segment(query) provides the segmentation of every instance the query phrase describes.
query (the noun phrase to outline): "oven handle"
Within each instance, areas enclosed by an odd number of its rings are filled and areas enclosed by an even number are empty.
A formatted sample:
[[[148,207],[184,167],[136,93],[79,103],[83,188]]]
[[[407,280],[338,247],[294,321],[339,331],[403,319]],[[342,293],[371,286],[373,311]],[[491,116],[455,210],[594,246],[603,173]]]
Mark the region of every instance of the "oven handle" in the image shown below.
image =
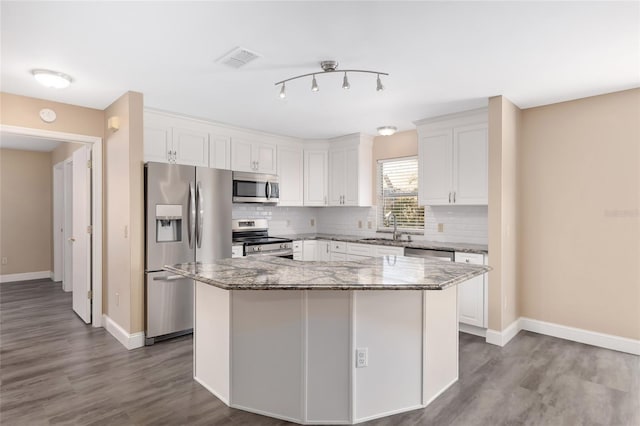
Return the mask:
[[[246,257],[263,256],[277,256],[275,257],[284,256],[288,256],[293,255],[293,250],[291,249],[284,249],[280,250],[276,250],[265,252],[255,252],[247,253]]]

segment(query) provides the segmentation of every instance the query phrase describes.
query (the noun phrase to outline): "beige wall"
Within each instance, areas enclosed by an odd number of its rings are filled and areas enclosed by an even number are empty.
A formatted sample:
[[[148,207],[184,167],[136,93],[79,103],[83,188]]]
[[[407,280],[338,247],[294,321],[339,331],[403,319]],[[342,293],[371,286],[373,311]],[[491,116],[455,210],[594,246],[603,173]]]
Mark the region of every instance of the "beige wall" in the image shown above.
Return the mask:
[[[104,312],[128,332],[133,333],[142,331],[144,322],[143,277],[143,186],[142,95],[138,93],[128,92],[117,100],[105,110],[105,140],[104,144],[105,158],[105,212],[104,235],[106,247],[104,253]],[[114,132],[106,128],[106,119],[116,115],[120,120],[120,129]]]
[[[104,132],[104,112],[99,110],[22,96],[0,92],[0,124],[8,125],[86,135],[102,137]],[[55,111],[57,115],[56,121],[52,123],[44,123],[39,116],[39,111],[44,108],[49,108]]]
[[[52,271],[52,218],[52,182],[51,153],[8,149],[0,149],[0,256],[7,257],[9,263],[0,266],[0,275],[46,271]]]
[[[489,329],[501,331],[514,322],[518,317],[517,262],[518,255],[517,246],[518,181],[517,177],[518,165],[518,147],[521,112],[514,104],[502,96],[489,98],[489,205],[488,209],[489,231],[489,265],[494,268],[489,274]]]
[[[378,136],[374,138],[372,153],[372,159],[373,163],[372,172],[372,201],[374,205],[377,204],[377,161],[381,159],[385,159],[406,157],[418,155],[418,151],[417,130],[411,130],[397,133],[391,136]]]
[[[81,148],[86,145],[80,143],[60,143],[51,153],[51,165],[53,166],[63,161],[72,156],[74,151]]]
[[[621,92],[523,110],[519,154],[519,196],[518,251],[519,312],[524,317],[640,340],[640,88]]]

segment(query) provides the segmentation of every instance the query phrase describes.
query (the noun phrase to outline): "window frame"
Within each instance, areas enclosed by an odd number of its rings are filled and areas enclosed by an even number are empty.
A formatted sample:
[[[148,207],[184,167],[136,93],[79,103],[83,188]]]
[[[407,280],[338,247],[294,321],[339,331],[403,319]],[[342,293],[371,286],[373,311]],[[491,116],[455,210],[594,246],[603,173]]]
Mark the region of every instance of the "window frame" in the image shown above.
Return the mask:
[[[376,200],[378,208],[377,217],[377,223],[376,232],[393,232],[393,226],[384,226],[384,202],[382,178],[382,172],[384,163],[389,163],[401,161],[414,160],[416,161],[416,171],[418,171],[419,165],[417,155],[392,158],[378,159],[376,162]],[[425,227],[424,206],[420,206],[418,197],[419,189],[419,176],[418,174],[415,192],[404,194],[411,194],[408,196],[415,197],[417,207],[423,210],[422,220],[419,226],[411,227],[404,227],[398,226],[398,231],[411,234],[420,235],[424,234]],[[402,195],[397,197],[386,197],[387,199],[392,198],[399,198],[406,195]]]

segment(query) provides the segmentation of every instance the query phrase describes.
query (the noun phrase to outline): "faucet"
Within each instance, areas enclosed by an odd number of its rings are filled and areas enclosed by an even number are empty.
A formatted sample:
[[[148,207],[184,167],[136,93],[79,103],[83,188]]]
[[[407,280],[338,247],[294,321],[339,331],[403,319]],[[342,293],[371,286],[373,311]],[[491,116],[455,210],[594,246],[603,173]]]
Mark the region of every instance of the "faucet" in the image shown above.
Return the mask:
[[[393,240],[395,241],[399,239],[400,233],[398,233],[397,228],[397,219],[395,214],[391,211],[387,212],[384,217],[388,224],[389,219],[392,218],[393,220]]]

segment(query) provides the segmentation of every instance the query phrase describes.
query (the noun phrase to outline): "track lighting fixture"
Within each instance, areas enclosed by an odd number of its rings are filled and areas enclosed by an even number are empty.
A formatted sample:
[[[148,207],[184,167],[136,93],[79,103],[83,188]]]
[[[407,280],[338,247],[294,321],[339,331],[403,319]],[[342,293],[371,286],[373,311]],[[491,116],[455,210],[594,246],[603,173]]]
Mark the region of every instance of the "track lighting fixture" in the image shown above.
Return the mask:
[[[280,97],[285,99],[285,83],[289,81],[311,76],[312,78],[311,90],[314,92],[319,92],[319,87],[316,79],[316,75],[319,75],[337,72],[344,72],[342,87],[344,90],[350,89],[350,84],[347,73],[362,73],[375,74],[377,75],[376,82],[376,91],[381,91],[385,89],[381,81],[380,75],[388,76],[390,74],[377,71],[363,70],[337,70],[338,65],[338,61],[323,61],[319,63],[323,71],[320,73],[310,73],[292,77],[275,83],[276,86],[281,84]]]

